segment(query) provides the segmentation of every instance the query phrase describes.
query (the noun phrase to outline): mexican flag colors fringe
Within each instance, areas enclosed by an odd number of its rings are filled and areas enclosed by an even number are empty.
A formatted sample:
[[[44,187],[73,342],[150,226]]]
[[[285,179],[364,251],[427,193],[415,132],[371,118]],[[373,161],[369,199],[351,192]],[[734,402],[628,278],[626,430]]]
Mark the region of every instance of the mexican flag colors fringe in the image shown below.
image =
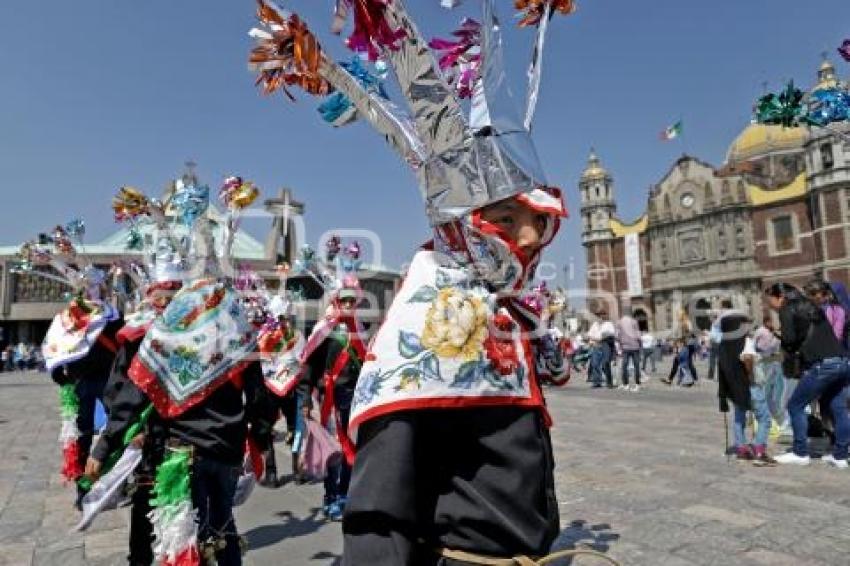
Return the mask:
[[[191,454],[188,449],[170,450],[165,460],[157,468],[151,503],[153,509],[149,515],[153,528],[155,537],[154,552],[158,563],[162,566],[200,566],[200,560],[197,541],[196,513],[193,508],[190,487],[190,474]]]
[[[79,399],[76,393],[74,384],[65,384],[60,387],[60,411],[62,422],[59,440],[62,447],[63,459],[61,474],[68,481],[76,481],[82,476],[83,472],[80,456],[79,438],[80,433],[76,423],[79,410]]]

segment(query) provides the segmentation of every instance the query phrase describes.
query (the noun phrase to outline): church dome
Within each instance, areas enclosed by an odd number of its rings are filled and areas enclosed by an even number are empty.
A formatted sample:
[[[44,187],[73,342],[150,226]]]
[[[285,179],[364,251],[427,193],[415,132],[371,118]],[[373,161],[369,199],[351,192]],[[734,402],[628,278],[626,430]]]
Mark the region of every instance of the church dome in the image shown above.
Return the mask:
[[[752,123],[746,127],[731,144],[727,153],[727,163],[734,163],[748,160],[754,157],[764,156],[770,153],[801,149],[806,140],[807,133],[805,129]]]
[[[591,150],[587,165],[581,177],[581,181],[586,181],[602,179],[610,177],[608,172],[602,165],[593,148]]]

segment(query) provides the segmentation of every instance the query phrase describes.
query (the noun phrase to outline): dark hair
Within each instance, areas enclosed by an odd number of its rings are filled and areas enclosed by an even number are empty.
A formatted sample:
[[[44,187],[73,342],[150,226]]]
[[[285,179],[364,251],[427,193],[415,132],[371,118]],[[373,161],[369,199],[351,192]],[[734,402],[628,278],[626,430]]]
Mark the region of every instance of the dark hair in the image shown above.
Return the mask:
[[[823,294],[831,298],[833,294],[832,289],[828,282],[821,279],[815,279],[805,284],[804,289],[805,293],[810,296],[817,294]]]
[[[799,289],[787,283],[781,282],[777,282],[764,289],[764,293],[769,296],[779,298],[783,297],[789,300],[799,298],[801,295]]]

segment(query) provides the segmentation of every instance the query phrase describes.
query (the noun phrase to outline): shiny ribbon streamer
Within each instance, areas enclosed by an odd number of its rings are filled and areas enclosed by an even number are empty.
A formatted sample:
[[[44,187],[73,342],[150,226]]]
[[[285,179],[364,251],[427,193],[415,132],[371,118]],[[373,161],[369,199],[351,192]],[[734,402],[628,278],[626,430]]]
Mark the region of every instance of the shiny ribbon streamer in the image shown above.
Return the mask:
[[[251,205],[259,195],[259,190],[251,181],[244,181],[240,176],[231,176],[226,178],[222,186],[219,191],[219,198],[226,207],[231,210],[241,210]]]
[[[321,47],[318,41],[296,14],[284,15],[272,4],[264,0],[260,0],[257,15],[260,22],[265,25],[269,30],[253,28],[249,34],[257,40],[257,45],[251,52],[249,59],[251,67],[260,72],[255,84],[262,85],[263,93],[270,94],[280,89],[290,100],[295,99],[286,86],[298,86],[312,95],[325,95],[331,91],[330,85],[319,73],[319,64],[323,57]]]
[[[331,94],[318,108],[323,120],[332,124],[337,128],[354,122],[358,119],[357,111],[349,98],[341,92],[337,91]],[[359,56],[354,56],[350,62],[340,62],[339,65],[358,81],[366,92],[385,99],[389,98],[384,86],[381,76],[373,74],[363,65]],[[385,68],[382,76],[386,76]]]
[[[850,39],[845,39],[842,44],[837,50],[840,55],[845,61],[850,62]]]
[[[353,10],[354,29],[346,42],[349,49],[359,53],[366,53],[370,61],[376,61],[384,50],[397,51],[400,47],[399,43],[406,35],[405,30],[400,27],[392,28],[386,17],[387,8],[394,0],[345,0],[337,3],[332,31],[340,33],[349,9]]]
[[[357,110],[357,116],[368,121],[402,157],[412,168],[417,169],[427,157],[427,149],[418,136],[411,117],[402,109],[389,100],[369,92],[363,88],[359,81],[340,65],[324,58],[321,65],[321,72],[335,89],[343,93]]]
[[[520,18],[519,27],[536,26],[546,19],[550,18],[555,11],[564,15],[568,15],[574,12],[576,8],[574,0],[515,0],[514,4],[516,9],[520,12]]]
[[[112,200],[112,206],[114,213],[115,221],[118,222],[133,219],[148,212],[149,202],[146,196],[139,190],[129,186],[124,186],[119,189],[118,193]]]
[[[480,23],[470,18],[465,18],[462,23],[460,28],[451,34],[458,38],[454,41],[440,38],[434,38],[428,43],[429,47],[441,53],[438,62],[440,69],[447,73],[447,80],[453,83],[457,96],[462,99],[471,98],[474,88],[474,84],[478,79],[481,61],[480,44]]]
[[[172,199],[171,204],[177,212],[178,216],[185,225],[190,226],[205,213],[209,205],[209,187],[205,186],[200,186],[188,185],[180,187],[176,190]]]
[[[81,219],[73,219],[65,225],[64,229],[67,235],[70,237],[77,239],[78,242],[81,242],[85,234],[85,222]]]
[[[809,109],[806,119],[808,123],[823,127],[831,123],[845,121],[850,119],[850,94],[838,89],[824,89],[812,92],[809,97]]]
[[[528,71],[528,88],[526,106],[526,112],[524,120],[524,126],[527,131],[530,131],[538,100],[539,91],[542,74],[542,69],[545,40],[551,14],[552,4],[547,2],[542,10],[544,10],[538,26],[537,37]]]
[[[803,94],[800,89],[795,88],[793,81],[790,81],[781,93],[769,93],[759,98],[755,107],[755,118],[758,123],[773,125],[781,125],[787,127],[795,127],[800,125],[801,120],[805,114],[805,109],[802,104]]]

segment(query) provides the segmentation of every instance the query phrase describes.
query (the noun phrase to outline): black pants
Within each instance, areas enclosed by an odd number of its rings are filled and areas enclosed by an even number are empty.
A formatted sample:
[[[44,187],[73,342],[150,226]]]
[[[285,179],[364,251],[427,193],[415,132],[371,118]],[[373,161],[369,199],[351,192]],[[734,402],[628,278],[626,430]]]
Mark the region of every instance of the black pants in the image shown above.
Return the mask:
[[[200,544],[211,538],[224,538],[227,546],[222,550],[215,553],[218,566],[241,566],[241,554],[236,527],[232,512],[234,495],[241,467],[198,455],[194,461],[192,467],[191,489],[193,503],[198,512],[199,531],[198,535]]]
[[[434,551],[442,547],[493,556],[540,555],[547,553],[559,530],[558,508],[554,490],[552,449],[548,432],[538,411],[515,407],[403,411],[366,422],[359,429],[358,448],[343,525],[344,543],[343,565],[350,566],[436,565],[439,560]]]
[[[128,558],[128,564],[132,566],[150,566],[153,562],[153,554],[152,547],[154,540],[153,529],[148,514],[151,510],[150,502],[152,485],[149,481],[138,484],[132,496],[132,500],[129,541],[130,551]]]
[[[293,390],[288,394],[280,399],[279,405],[282,415],[286,422],[287,430],[294,433],[296,429],[296,419],[297,401],[296,397],[297,393]]]

